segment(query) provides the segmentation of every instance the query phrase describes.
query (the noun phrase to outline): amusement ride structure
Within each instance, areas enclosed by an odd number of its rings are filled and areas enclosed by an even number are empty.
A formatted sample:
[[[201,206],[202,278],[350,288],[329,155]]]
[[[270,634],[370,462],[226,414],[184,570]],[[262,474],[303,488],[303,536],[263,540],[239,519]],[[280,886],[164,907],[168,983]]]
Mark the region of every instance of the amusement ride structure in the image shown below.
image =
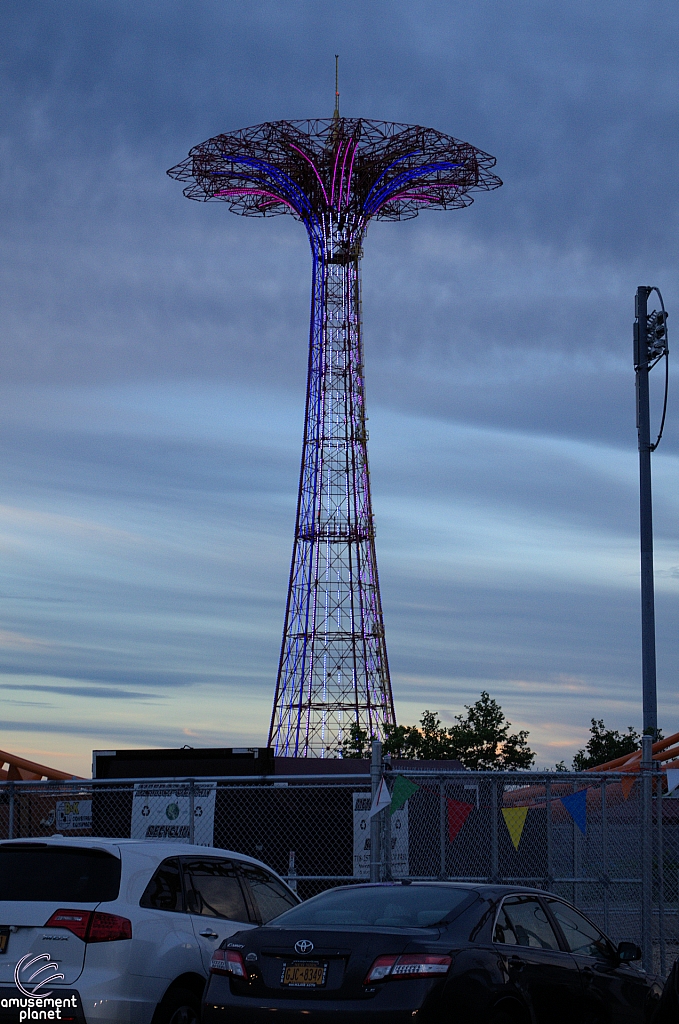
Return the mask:
[[[377,568],[368,464],[359,270],[365,233],[371,219],[397,221],[416,217],[421,209],[459,209],[472,203],[472,191],[496,189],[502,182],[491,171],[496,159],[473,146],[429,128],[340,116],[337,87],[335,111],[332,119],[272,122],[213,137],[190,150],[188,158],[167,173],[188,184],[183,193],[192,200],[225,202],[232,212],[247,216],[291,215],[306,227],[312,254],[311,316],[305,421],[294,542],[280,659],[268,742],[279,756],[336,756],[354,724],[370,737],[383,738],[385,727],[395,723]]]

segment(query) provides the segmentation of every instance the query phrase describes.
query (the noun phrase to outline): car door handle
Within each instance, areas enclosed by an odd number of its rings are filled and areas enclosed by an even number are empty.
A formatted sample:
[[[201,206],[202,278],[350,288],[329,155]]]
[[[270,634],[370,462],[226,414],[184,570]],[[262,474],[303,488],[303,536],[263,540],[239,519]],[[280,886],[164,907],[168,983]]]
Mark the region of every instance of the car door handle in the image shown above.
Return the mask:
[[[516,970],[520,970],[524,969],[525,965],[524,961],[520,957],[516,956],[512,956],[509,961],[512,968]]]
[[[213,931],[209,929],[199,933],[202,937],[211,938],[219,938],[218,934]]]

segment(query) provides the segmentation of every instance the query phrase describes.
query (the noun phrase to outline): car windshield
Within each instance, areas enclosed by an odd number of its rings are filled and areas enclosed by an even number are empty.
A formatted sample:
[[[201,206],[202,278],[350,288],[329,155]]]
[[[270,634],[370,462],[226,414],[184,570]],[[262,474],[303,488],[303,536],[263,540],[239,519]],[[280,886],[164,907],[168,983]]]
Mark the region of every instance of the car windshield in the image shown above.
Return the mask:
[[[39,844],[8,844],[0,845],[0,901],[54,901],[62,903],[81,902],[89,903],[116,900],[119,892],[121,869],[121,860],[104,850]]]
[[[278,927],[357,925],[400,928],[429,927],[439,923],[458,907],[472,894],[473,890],[448,886],[391,885],[376,887],[337,889],[321,894],[279,916],[269,924]]]

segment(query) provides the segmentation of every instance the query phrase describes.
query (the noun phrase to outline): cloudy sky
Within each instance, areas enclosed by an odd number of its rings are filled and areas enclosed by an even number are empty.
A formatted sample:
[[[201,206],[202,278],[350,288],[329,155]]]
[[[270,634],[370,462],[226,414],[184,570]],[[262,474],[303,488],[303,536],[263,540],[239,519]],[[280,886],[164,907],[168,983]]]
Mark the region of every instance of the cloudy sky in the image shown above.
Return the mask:
[[[342,113],[432,126],[494,154],[504,186],[463,211],[429,212],[408,223],[371,225],[363,262],[364,315],[373,492],[385,619],[397,714],[409,723],[430,707],[447,723],[485,688],[501,702],[514,726],[528,729],[541,767],[569,757],[585,741],[591,716],[617,727],[641,726],[637,466],[631,331],[636,285],[657,283],[679,324],[678,268],[679,10],[670,0],[514,0],[510,5],[489,0],[250,0],[129,0],[4,0],[0,10],[2,228],[0,286],[0,747],[86,776],[93,747],[264,744],[279,649],[293,527],[304,399],[310,259],[304,229],[289,217],[255,221],[232,216],[223,205],[190,203],[164,172],[211,135],[275,119],[332,114],[335,52],[340,54]],[[679,730],[677,685],[679,596],[679,410],[673,389],[665,441],[654,459],[660,723],[667,733]]]

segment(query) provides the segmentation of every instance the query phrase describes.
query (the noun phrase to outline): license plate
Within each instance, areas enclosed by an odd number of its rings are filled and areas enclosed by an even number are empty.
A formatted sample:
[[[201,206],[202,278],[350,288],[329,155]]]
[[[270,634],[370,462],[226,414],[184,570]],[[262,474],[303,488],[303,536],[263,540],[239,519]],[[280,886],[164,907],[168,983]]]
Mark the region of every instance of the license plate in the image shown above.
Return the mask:
[[[0,954],[5,954],[7,950],[9,935],[10,933],[9,926],[0,926]]]
[[[324,985],[327,973],[327,963],[311,962],[305,962],[284,963],[281,981],[282,986],[300,988],[316,988]]]

